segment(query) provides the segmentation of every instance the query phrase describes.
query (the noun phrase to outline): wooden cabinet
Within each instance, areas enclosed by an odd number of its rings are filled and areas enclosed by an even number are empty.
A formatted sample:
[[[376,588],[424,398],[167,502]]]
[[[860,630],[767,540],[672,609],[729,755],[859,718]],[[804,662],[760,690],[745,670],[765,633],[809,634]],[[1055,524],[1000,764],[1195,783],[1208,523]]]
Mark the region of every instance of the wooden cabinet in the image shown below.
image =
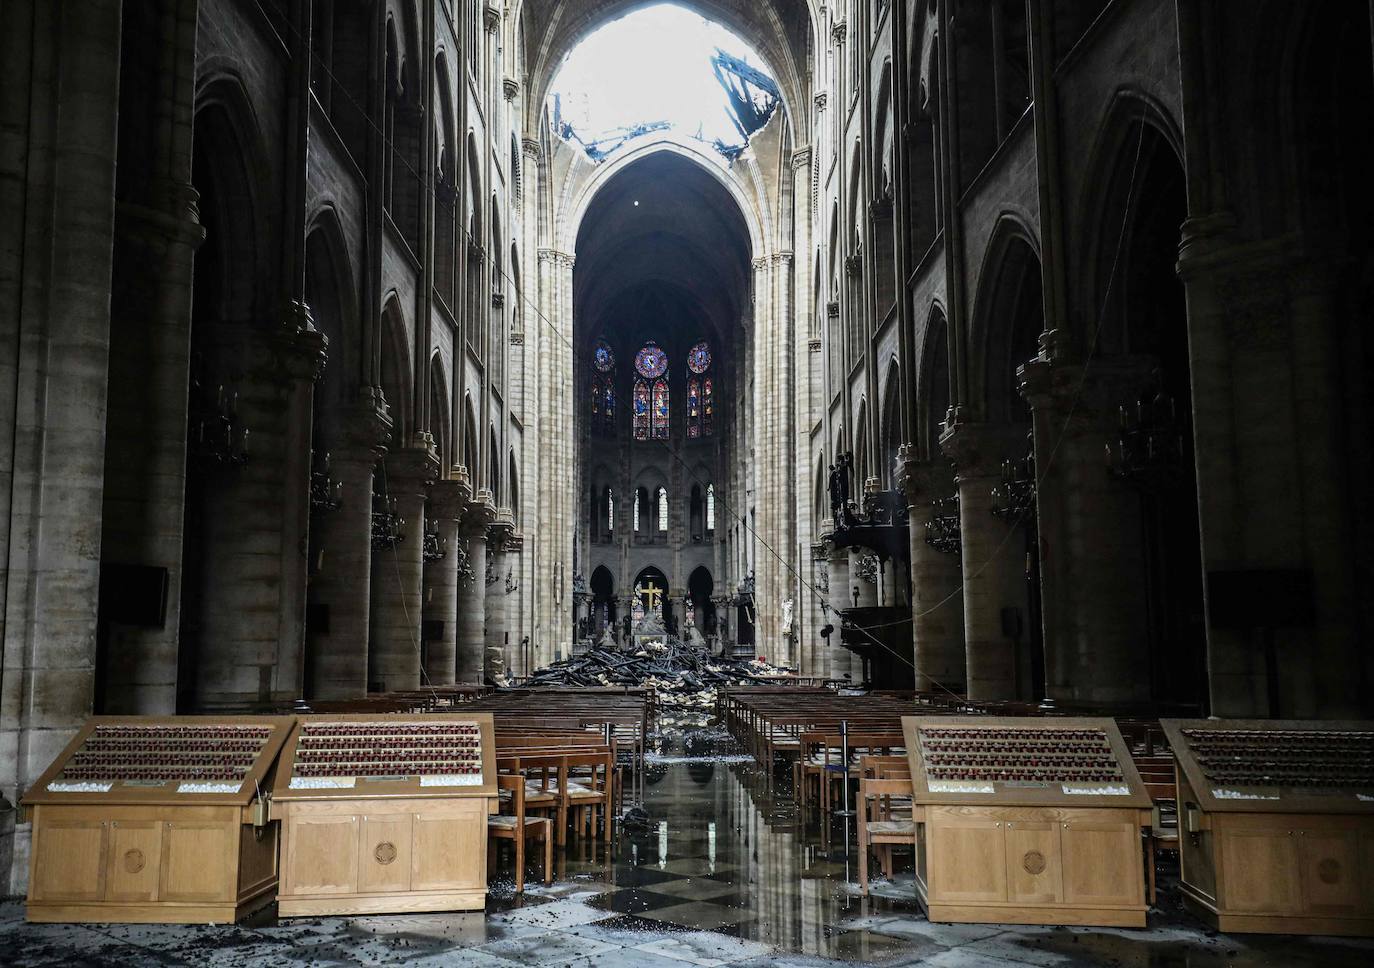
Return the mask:
[[[289,717],[98,717],[90,721],[25,796],[23,806],[32,814],[33,836],[27,917],[30,921],[231,922],[271,901],[277,875],[277,837],[257,799],[293,720]],[[189,760],[198,774],[186,775]]]
[[[1374,754],[1374,723],[1310,721],[1167,720],[1162,723],[1176,756],[1181,823],[1182,893],[1189,907],[1220,930],[1233,932],[1374,935],[1374,807],[1366,777],[1353,776]]]
[[[1139,926],[1145,925],[1144,872],[1140,828],[1149,819],[1148,802],[1112,720],[920,718],[904,719],[917,819],[917,894],[932,921]],[[1095,763],[1079,782],[1073,773],[1086,756]],[[1050,779],[1062,750],[1067,778]],[[922,727],[929,721],[937,742],[923,743]],[[967,771],[961,765],[963,740],[971,752]],[[1010,779],[1019,769],[1044,780]]]
[[[283,873],[277,908],[282,916],[483,909],[486,895],[487,817],[496,804],[494,748],[490,715],[454,716],[304,716],[287,743],[273,792],[272,813],[282,821]],[[429,750],[447,750],[445,728],[457,725],[471,727],[463,736],[481,736],[466,749],[464,762],[480,763],[479,774],[426,773],[406,759],[407,751],[393,737],[420,734],[430,742]],[[370,757],[391,756],[383,763],[357,761],[358,776],[322,776],[316,764],[297,758],[298,751],[316,752],[328,742],[350,750],[367,750]],[[334,755],[327,768],[346,773],[348,761]],[[375,732],[390,739],[375,743],[368,738]],[[429,735],[412,728],[411,723],[429,728]],[[425,761],[430,767],[439,758],[430,753]]]

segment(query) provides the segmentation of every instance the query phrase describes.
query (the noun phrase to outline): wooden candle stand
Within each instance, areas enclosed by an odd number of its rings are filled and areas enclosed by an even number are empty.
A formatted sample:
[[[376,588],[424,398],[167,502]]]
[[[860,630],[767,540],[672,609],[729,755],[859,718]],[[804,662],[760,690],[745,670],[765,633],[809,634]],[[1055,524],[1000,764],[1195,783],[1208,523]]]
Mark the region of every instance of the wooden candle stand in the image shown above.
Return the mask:
[[[1099,718],[902,717],[913,782],[913,814],[917,828],[917,893],[931,921],[945,922],[1094,925],[1143,927],[1146,922],[1145,884],[1140,830],[1151,822],[1151,804],[1113,720]]]
[[[1374,936],[1374,722],[1247,720],[1164,720],[1162,724],[1176,757],[1183,898],[1190,908],[1219,930],[1233,932]]]
[[[271,816],[282,823],[282,875],[277,906],[282,917],[484,909],[486,895],[487,817],[498,805],[492,714],[434,716],[378,714],[300,716],[283,753],[271,799]]]
[[[23,798],[22,806],[34,823],[26,919],[37,922],[232,922],[270,902],[277,882],[277,826],[268,820],[261,790],[270,783],[272,767],[292,721],[291,717],[95,717],[89,721]]]

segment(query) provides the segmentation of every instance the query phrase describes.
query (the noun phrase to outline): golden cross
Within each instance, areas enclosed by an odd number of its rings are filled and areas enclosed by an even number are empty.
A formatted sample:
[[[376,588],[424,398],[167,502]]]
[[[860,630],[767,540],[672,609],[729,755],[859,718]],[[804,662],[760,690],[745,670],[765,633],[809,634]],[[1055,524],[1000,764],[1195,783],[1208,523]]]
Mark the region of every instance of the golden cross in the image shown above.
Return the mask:
[[[660,600],[664,589],[660,589],[651,578],[642,588],[642,594],[647,600],[646,607],[651,610],[657,610],[660,604]]]

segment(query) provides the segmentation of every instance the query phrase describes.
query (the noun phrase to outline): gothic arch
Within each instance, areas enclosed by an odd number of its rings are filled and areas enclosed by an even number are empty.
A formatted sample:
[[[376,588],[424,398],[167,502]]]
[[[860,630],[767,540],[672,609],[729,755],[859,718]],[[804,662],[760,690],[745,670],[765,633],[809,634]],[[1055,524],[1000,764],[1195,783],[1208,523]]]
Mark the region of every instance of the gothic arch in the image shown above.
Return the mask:
[[[949,329],[943,307],[934,303],[929,310],[920,349],[920,374],[916,384],[917,400],[917,422],[914,431],[920,454],[928,461],[941,455],[939,440],[941,429],[951,398],[948,347]]]
[[[382,311],[382,329],[378,371],[383,394],[392,421],[394,445],[404,446],[410,441],[412,432],[411,358],[407,326],[399,299],[394,291],[389,293]]]
[[[450,415],[452,411],[446,373],[441,355],[437,351],[431,356],[430,367],[430,422],[429,431],[433,438],[439,457],[441,475],[447,475],[453,463],[453,440]]]
[[[328,339],[329,364],[317,388],[317,394],[323,389],[327,402],[332,405],[350,398],[363,381],[360,350],[363,344],[359,315],[359,299],[351,260],[336,210],[331,203],[320,207],[308,222],[306,241],[306,296],[316,326]]]
[[[1024,416],[1009,374],[1035,354],[1039,332],[1043,325],[1041,265],[1036,237],[1026,222],[1014,214],[1004,213],[995,225],[981,268],[970,322],[968,364],[969,404],[978,417],[999,422]],[[1029,335],[1022,331],[1029,327],[1034,329]]]

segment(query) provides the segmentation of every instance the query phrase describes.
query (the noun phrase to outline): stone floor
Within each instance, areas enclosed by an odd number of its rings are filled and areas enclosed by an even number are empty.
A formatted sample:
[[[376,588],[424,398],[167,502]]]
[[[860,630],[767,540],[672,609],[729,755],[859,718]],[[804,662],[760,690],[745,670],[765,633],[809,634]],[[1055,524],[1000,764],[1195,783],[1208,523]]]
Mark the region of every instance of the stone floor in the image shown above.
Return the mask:
[[[305,966],[411,964],[663,968],[724,965],[918,964],[954,968],[1005,966],[1119,966],[1125,968],[1249,968],[1253,966],[1346,968],[1374,964],[1374,941],[1268,936],[1231,937],[1209,932],[1183,912],[1168,877],[1147,930],[1117,930],[938,925],[925,921],[915,903],[909,874],[874,885],[874,897],[859,898],[841,832],[823,839],[814,822],[800,823],[788,798],[770,790],[760,770],[736,754],[720,736],[697,734],[653,759],[644,794],[648,823],[622,831],[613,849],[572,848],[558,859],[558,882],[514,896],[509,861],[498,870],[486,913],[278,921],[271,908],[238,926],[27,925],[19,900],[0,902],[0,964],[18,966],[152,965],[235,966]]]

